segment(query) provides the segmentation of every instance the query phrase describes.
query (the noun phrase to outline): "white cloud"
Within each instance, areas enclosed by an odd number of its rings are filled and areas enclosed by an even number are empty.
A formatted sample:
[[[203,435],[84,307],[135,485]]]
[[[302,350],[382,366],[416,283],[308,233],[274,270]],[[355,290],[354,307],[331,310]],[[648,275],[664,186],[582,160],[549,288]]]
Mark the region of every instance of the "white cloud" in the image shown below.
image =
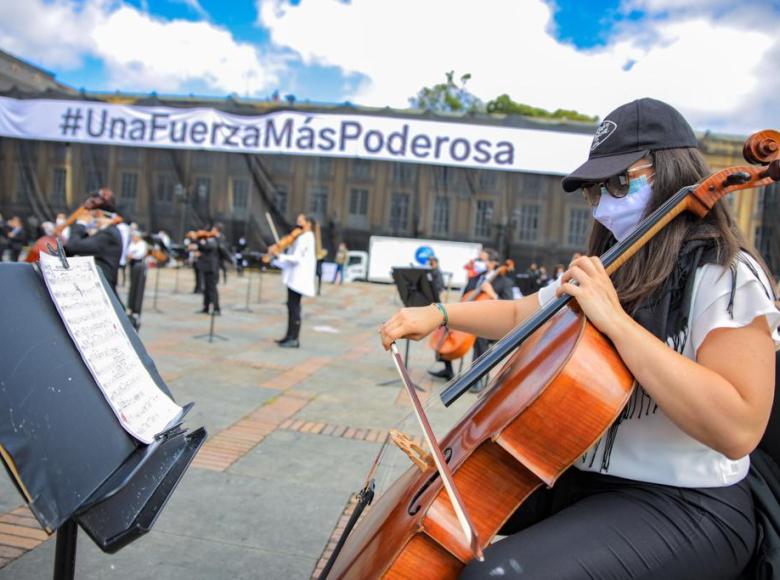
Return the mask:
[[[156,19],[127,6],[123,6],[114,11],[92,30],[95,54],[103,59],[109,70],[112,81],[116,87],[138,90],[174,91],[186,83],[198,82],[218,91],[254,94],[275,85],[281,63],[277,60],[261,64],[259,51],[250,44],[236,42],[228,31],[205,22],[193,22],[184,20],[166,21]]]
[[[670,19],[653,17],[638,24],[626,24],[615,31],[611,42],[604,48],[583,51],[554,38],[551,7],[541,0],[493,0],[487,3],[462,0],[353,0],[350,4],[337,0],[322,0],[291,5],[281,0],[257,0],[259,24],[269,29],[273,43],[297,52],[304,62],[339,66],[347,72],[358,72],[369,78],[349,99],[360,104],[402,106],[423,86],[442,81],[445,70],[473,74],[468,87],[484,100],[508,92],[514,99],[550,109],[565,108],[603,116],[618,105],[641,96],[654,96],[677,106],[696,127],[743,131],[759,128],[751,123],[780,126],[780,116],[775,107],[761,106],[762,120],[747,106],[762,94],[767,73],[778,78],[777,65],[770,69],[772,50],[780,46],[776,33],[779,18],[764,14],[762,27],[748,28],[745,18],[716,18],[711,11],[724,9],[720,0],[698,0],[696,9]],[[638,0],[652,5],[653,10],[670,12],[671,0]]]
[[[286,62],[279,54],[261,51],[254,45],[236,41],[228,30],[204,21],[164,20],[117,0],[88,0],[82,3],[69,0],[26,0],[22,2],[0,2],[0,47],[45,67],[76,70],[88,56],[101,60],[108,72],[111,88],[140,91],[152,90],[167,92],[184,91],[186,86],[194,84],[223,93],[255,94],[266,92],[278,83],[278,76]],[[186,0],[191,7],[200,6],[197,0]]]
[[[40,0],[26,0],[20,2],[4,1],[0,3],[0,47],[14,54],[49,67],[77,68],[81,64],[85,55],[91,47],[90,31],[104,16],[109,7],[107,2],[95,1],[83,5],[71,0],[56,0],[47,4]]]

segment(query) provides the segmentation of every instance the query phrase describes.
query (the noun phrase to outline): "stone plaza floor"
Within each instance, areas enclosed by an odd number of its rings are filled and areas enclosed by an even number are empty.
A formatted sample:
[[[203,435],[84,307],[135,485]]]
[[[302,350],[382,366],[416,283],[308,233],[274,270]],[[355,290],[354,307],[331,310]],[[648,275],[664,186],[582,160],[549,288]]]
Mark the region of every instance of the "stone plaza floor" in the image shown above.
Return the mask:
[[[227,285],[219,283],[222,316],[215,318],[215,332],[228,340],[193,338],[209,331],[209,317],[197,313],[203,297],[192,293],[192,271],[170,269],[149,272],[140,336],[178,403],[196,402],[187,420],[188,427],[206,426],[209,437],[151,532],[114,555],[103,554],[82,531],[79,536],[76,572],[77,579],[157,579],[311,578],[321,567],[337,530],[343,528],[353,493],[359,489],[387,431],[411,410],[389,355],[382,350],[377,334],[378,325],[401,306],[393,285],[358,283],[336,286],[324,281],[320,298],[304,299],[301,349],[280,349],[272,340],[283,335],[286,323],[285,292],[278,275],[254,273],[240,277],[230,271]],[[7,476],[0,476],[0,580],[34,580],[51,577],[55,542],[40,530]],[[434,367],[432,352],[424,345],[413,343],[409,366],[426,399],[435,385],[425,371]],[[474,402],[470,394],[458,406]]]

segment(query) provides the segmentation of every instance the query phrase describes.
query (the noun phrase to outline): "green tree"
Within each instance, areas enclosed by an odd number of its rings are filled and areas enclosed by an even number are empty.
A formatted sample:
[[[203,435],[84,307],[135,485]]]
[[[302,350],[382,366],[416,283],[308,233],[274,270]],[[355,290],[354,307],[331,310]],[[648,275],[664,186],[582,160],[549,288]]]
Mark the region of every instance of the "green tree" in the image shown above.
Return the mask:
[[[450,71],[445,74],[446,82],[437,84],[431,87],[423,87],[416,96],[409,99],[411,107],[427,111],[442,112],[484,112],[484,105],[481,100],[467,90],[465,85],[472,76],[468,73],[461,76],[459,85],[454,82],[454,71]]]
[[[545,109],[513,101],[507,94],[503,94],[495,99],[488,102],[486,109],[488,113],[496,113],[508,115],[519,115],[530,117],[560,120],[568,120],[586,122],[595,122],[598,117],[585,115],[574,110],[558,109],[552,112]]]

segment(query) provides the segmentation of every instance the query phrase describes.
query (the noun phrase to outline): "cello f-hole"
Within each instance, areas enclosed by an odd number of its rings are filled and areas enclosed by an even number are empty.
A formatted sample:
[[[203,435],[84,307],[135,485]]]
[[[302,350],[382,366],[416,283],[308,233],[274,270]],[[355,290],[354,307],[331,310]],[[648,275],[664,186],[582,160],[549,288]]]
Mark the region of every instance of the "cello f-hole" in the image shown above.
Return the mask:
[[[434,472],[431,476],[412,498],[408,507],[407,512],[410,516],[414,516],[420,511],[421,507],[418,502],[420,498],[439,476],[438,470]],[[450,460],[452,455],[452,449],[448,447],[442,451],[447,464]]]

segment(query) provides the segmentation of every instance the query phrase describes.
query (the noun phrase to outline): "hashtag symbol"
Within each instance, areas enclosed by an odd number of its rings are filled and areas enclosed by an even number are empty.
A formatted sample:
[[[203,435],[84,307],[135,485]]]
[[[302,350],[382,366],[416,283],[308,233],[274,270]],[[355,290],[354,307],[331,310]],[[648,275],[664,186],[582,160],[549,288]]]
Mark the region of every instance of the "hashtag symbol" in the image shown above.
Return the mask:
[[[64,136],[70,135],[73,136],[77,134],[81,127],[81,121],[83,116],[80,108],[73,109],[69,107],[62,117],[62,124],[60,125],[61,133]]]

